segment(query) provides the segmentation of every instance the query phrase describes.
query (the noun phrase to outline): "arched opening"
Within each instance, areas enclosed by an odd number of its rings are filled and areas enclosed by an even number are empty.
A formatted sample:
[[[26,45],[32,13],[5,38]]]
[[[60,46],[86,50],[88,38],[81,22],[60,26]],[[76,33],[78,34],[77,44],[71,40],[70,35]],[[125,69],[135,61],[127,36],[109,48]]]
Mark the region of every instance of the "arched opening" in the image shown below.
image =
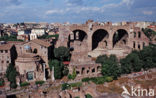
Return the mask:
[[[89,74],[89,70],[87,70],[87,74]]]
[[[135,40],[133,43],[133,47],[135,50]]]
[[[33,53],[37,54],[38,50],[35,48],[33,52]]]
[[[72,31],[68,37],[68,47],[73,48],[73,45],[74,41],[79,41],[83,42],[83,40],[87,39],[87,35],[86,32],[85,32],[82,30],[74,30],[73,33]]]
[[[136,32],[134,32],[134,39],[136,36]]]
[[[138,32],[138,38],[141,38],[141,32]]]
[[[118,29],[120,30],[117,30],[113,36],[113,47],[121,47],[126,45],[128,40],[128,35],[127,31],[123,29]]]
[[[95,71],[95,67],[93,70],[92,68],[92,73],[96,72]]]
[[[97,71],[100,71],[100,66],[98,66],[97,69]]]
[[[138,46],[139,51],[141,48],[139,43]]]
[[[79,75],[81,73],[78,71],[76,71],[76,74]]]
[[[84,74],[85,70],[85,68],[83,66],[81,74]]]
[[[107,40],[109,36],[109,35],[107,31],[103,29],[99,29],[93,33],[92,38],[92,50],[97,49],[95,48],[99,48],[103,49],[107,47]]]

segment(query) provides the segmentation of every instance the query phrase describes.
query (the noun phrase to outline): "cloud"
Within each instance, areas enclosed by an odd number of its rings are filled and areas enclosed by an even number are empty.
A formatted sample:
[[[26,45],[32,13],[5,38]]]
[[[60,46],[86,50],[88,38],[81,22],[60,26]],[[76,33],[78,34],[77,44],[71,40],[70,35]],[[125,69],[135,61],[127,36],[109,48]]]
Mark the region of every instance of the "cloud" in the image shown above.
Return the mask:
[[[82,0],[67,0],[65,1],[68,6],[79,5],[83,5],[84,1]]]
[[[153,13],[153,11],[143,11],[142,13],[145,15],[152,15]]]
[[[65,11],[61,10],[55,10],[57,9],[53,10],[48,10],[44,13],[47,15],[54,14],[61,14]]]
[[[128,6],[131,6],[134,2],[134,0],[122,0],[122,3],[124,3]]]

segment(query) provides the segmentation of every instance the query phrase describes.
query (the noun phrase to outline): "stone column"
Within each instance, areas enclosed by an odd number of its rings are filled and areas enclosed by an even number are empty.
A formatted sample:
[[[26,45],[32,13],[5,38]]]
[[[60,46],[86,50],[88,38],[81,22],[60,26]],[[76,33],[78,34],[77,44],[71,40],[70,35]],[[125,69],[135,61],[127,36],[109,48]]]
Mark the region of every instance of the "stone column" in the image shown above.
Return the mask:
[[[52,70],[51,74],[52,72],[51,77],[52,81],[55,81],[54,72],[54,67],[52,67]]]

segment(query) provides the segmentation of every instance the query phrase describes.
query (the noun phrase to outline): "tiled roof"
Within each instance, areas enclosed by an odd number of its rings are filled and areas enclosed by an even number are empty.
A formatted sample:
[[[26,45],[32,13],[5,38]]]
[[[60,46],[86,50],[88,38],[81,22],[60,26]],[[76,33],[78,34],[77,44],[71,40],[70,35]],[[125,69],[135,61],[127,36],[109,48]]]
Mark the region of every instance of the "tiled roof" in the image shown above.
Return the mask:
[[[23,44],[27,42],[15,41],[9,41],[7,43],[16,45],[19,44]]]
[[[12,48],[13,44],[2,44],[4,45],[0,45],[0,50],[10,50]]]
[[[46,42],[44,41],[39,39],[35,39],[35,40],[30,41],[40,45],[47,47],[51,46],[52,45],[48,42]]]

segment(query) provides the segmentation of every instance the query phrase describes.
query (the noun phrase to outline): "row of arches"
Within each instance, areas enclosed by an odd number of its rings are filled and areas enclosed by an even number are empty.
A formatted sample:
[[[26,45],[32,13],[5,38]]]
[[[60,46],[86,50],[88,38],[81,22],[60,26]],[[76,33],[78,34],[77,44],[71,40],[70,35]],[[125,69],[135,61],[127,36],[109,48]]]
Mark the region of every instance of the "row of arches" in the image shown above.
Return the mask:
[[[139,31],[138,33],[134,32],[134,38],[139,37],[137,38],[141,38],[141,32]]]
[[[100,69],[101,67],[100,66],[96,66],[92,67],[85,66],[85,67],[76,68],[76,72],[78,76],[85,75],[97,74],[100,73]]]
[[[146,46],[145,42],[140,43],[138,42],[133,41],[133,49],[141,50],[142,49]]]
[[[95,48],[100,48],[105,49],[103,48],[108,48],[108,43],[110,39],[109,38],[110,35],[109,34],[106,30],[102,29],[99,29],[95,31],[92,35],[92,50],[97,49]],[[128,40],[128,33],[127,31],[123,29],[121,29],[117,30],[113,35],[113,38],[111,39],[112,43],[112,46],[113,48],[117,46],[119,47],[124,46],[127,44]],[[75,31],[71,32],[68,38],[68,47],[72,47],[73,45],[71,44],[75,41],[79,41],[83,42],[83,40],[87,39],[88,35],[86,34],[87,33],[81,30],[73,30]]]

